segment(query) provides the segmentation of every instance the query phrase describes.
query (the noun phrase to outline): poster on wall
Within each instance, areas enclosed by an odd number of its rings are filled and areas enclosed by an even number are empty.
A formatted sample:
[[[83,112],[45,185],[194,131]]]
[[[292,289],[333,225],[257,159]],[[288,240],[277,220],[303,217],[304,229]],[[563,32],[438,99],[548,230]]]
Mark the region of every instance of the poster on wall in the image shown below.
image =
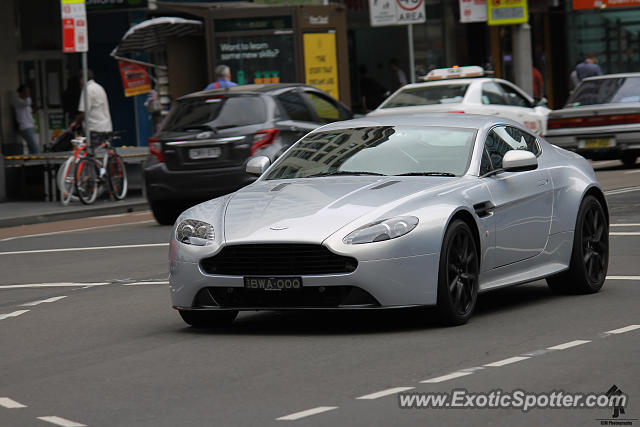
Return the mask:
[[[528,9],[527,0],[487,0],[488,25],[508,25],[524,23],[528,22]]]
[[[459,0],[460,14],[460,23],[487,22],[487,7],[486,0]]]
[[[141,65],[125,61],[118,60],[118,64],[123,85],[125,97],[129,97],[150,92],[151,88],[148,74],[146,68]]]
[[[224,64],[231,68],[232,81],[241,84],[286,83],[295,82],[295,74],[293,62],[293,36],[289,34],[279,34],[281,35],[216,37],[216,64]]]
[[[339,99],[339,89],[336,48],[336,33],[303,33],[304,58],[305,78],[306,83],[326,92],[336,99]]]

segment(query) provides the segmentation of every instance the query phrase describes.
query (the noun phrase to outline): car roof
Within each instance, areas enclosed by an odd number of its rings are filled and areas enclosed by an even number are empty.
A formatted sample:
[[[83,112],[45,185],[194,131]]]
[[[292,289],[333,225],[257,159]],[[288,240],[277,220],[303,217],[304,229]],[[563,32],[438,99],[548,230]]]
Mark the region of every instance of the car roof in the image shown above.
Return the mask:
[[[582,80],[583,81],[599,80],[604,79],[618,78],[635,77],[640,77],[640,72],[631,72],[629,73],[623,73],[611,74],[596,76],[589,77]]]
[[[196,92],[185,95],[179,98],[180,99],[195,98],[209,95],[230,94],[253,94],[266,93],[296,87],[304,87],[313,88],[309,86],[301,83],[271,83],[269,84],[255,84],[241,85],[229,87],[206,90]]]
[[[360,127],[385,126],[415,126],[424,127],[433,126],[452,127],[471,128],[480,129],[497,125],[508,125],[517,127],[521,129],[525,129],[522,124],[507,118],[473,114],[437,113],[428,113],[402,114],[401,113],[376,116],[370,116],[344,121],[336,122],[323,126],[315,131],[326,131]]]

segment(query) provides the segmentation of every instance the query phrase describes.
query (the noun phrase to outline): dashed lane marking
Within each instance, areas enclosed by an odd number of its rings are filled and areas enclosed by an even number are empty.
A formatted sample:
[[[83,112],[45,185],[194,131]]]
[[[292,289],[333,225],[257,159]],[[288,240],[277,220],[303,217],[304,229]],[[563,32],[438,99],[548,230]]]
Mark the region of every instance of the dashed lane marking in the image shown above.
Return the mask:
[[[20,310],[5,314],[0,314],[0,320],[4,320],[8,318],[15,317],[19,316],[30,311],[31,310]]]
[[[591,342],[590,340],[576,340],[546,348],[549,350],[562,350],[573,347]]]
[[[438,383],[464,376],[469,375],[470,375],[474,372],[466,371],[458,371],[442,376],[433,378],[421,381],[421,383]]]
[[[640,325],[637,325],[633,324],[635,325],[630,325],[625,327],[605,332],[607,334],[619,334],[627,332],[638,329],[640,329]]]
[[[628,171],[624,172],[625,175],[629,174],[633,174],[640,173],[640,169],[636,170]]]
[[[39,250],[14,251],[4,252],[0,252],[0,255],[14,255],[33,254],[48,253],[63,252],[82,251],[97,250],[120,249],[142,248],[151,247],[165,247],[169,246],[169,243],[153,243],[151,244],[121,245],[107,246],[94,247],[72,248],[47,249]]]
[[[606,280],[623,280],[640,281],[640,276],[606,276]]]
[[[23,408],[28,407],[16,401],[6,397],[0,397],[0,406],[9,409]]]
[[[295,420],[306,417],[329,411],[339,408],[335,406],[322,406],[303,411],[277,418],[276,420],[286,421],[291,420]]]
[[[61,282],[57,283],[50,283],[28,284],[4,285],[0,285],[0,289],[10,289],[33,288],[37,288],[60,287],[87,287],[102,286],[109,285],[110,282],[83,283],[70,282]]]
[[[624,193],[640,191],[640,186],[638,187],[631,187],[618,189],[605,191],[604,194],[607,195],[611,195],[624,194]]]
[[[610,227],[640,227],[640,223],[618,223],[616,224],[610,224]]]
[[[612,236],[636,236],[640,235],[640,232],[609,232],[609,235]]]
[[[127,223],[106,225],[89,227],[74,229],[43,233],[11,237],[2,239],[0,239],[0,242],[10,241],[12,240],[26,238],[48,236],[69,233],[87,231],[122,226],[135,225],[147,223],[152,223],[156,221],[152,220],[145,220],[143,221],[131,222]]]
[[[86,425],[56,416],[43,416],[41,417],[37,417],[37,419],[54,424],[59,426],[66,427],[86,427]]]
[[[30,302],[29,303],[21,304],[21,306],[35,306],[39,305],[43,303],[49,303],[58,301],[62,299],[66,298],[66,296],[56,296],[58,297],[54,297],[42,300]]]
[[[169,285],[169,281],[141,281],[139,282],[128,283],[124,283],[121,285],[126,286],[132,286],[151,285]]]
[[[510,364],[525,360],[531,358],[527,356],[514,356],[516,357],[512,357],[498,361],[483,365],[485,366],[490,367],[501,367]]]
[[[377,392],[358,397],[355,399],[362,400],[372,400],[391,395],[410,390],[415,389],[415,387],[396,387]]]

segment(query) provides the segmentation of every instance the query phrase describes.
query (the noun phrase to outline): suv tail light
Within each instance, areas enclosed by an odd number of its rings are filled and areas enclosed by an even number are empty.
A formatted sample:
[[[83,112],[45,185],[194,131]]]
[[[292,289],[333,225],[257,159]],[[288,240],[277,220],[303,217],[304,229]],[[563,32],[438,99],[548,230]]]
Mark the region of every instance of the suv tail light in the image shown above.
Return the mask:
[[[553,129],[564,128],[596,126],[613,125],[639,123],[640,121],[640,114],[617,114],[613,115],[594,116],[586,117],[564,118],[553,118],[548,120],[548,129]]]
[[[156,157],[159,162],[163,162],[167,161],[163,153],[162,144],[157,137],[152,137],[148,139],[148,145],[150,154],[154,155]]]
[[[251,148],[250,155],[255,155],[256,151],[265,146],[272,144],[275,140],[279,133],[279,129],[265,129],[263,130],[259,130],[254,136],[254,141]]]

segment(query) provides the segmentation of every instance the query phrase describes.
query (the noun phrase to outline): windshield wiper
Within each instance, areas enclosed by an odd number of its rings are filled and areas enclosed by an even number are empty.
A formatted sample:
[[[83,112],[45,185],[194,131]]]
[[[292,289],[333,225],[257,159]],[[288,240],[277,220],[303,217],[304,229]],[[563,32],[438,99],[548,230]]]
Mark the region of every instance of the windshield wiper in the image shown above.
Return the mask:
[[[411,173],[406,173],[395,175],[393,176],[436,176],[451,177],[455,177],[456,175],[452,173],[446,172],[409,172]]]
[[[385,174],[371,172],[357,171],[335,171],[333,172],[327,172],[315,174],[307,176],[305,177],[316,177],[327,176],[348,175],[354,175],[352,176],[365,175],[386,176]]]

